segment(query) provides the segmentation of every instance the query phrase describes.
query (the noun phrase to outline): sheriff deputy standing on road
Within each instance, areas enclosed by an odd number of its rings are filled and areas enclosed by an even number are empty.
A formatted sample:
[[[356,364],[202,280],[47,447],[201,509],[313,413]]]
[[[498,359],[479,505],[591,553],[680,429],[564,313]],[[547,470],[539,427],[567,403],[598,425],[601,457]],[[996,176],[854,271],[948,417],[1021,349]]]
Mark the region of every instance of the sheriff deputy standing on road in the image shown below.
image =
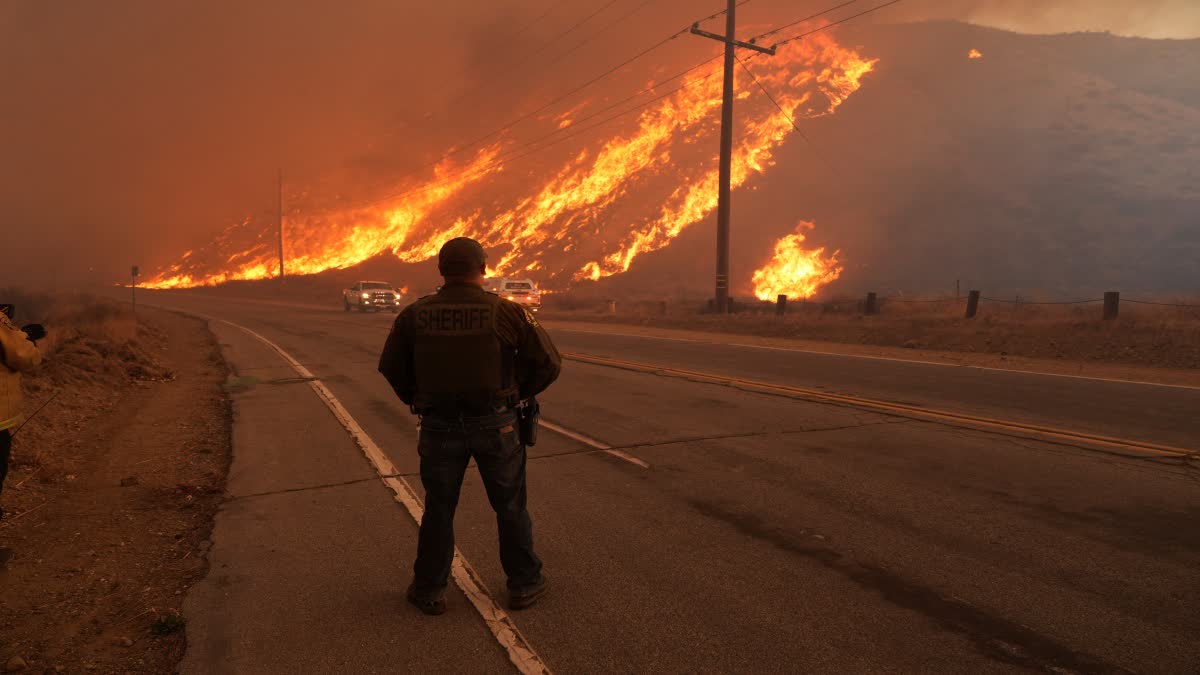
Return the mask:
[[[21,387],[21,373],[35,370],[41,364],[41,355],[35,343],[29,339],[29,335],[12,323],[10,315],[12,305],[4,305],[6,311],[0,311],[0,492],[7,474],[12,440],[10,429],[16,426],[21,413],[22,392]],[[2,505],[0,505],[0,520],[4,515]]]
[[[425,509],[420,528],[413,580],[406,598],[428,615],[442,614],[446,608],[445,596],[454,550],[453,519],[468,461],[474,457],[492,507],[496,513],[502,565],[507,575],[511,609],[522,609],[535,603],[548,587],[539,557],[534,553],[531,519],[526,506],[526,444],[531,444],[534,398],[558,378],[562,359],[545,331],[527,310],[483,289],[487,257],[480,243],[468,238],[455,238],[442,245],[437,262],[445,283],[436,294],[421,298],[399,314],[382,352],[379,368],[401,400],[420,416],[419,450],[421,479],[425,490]]]

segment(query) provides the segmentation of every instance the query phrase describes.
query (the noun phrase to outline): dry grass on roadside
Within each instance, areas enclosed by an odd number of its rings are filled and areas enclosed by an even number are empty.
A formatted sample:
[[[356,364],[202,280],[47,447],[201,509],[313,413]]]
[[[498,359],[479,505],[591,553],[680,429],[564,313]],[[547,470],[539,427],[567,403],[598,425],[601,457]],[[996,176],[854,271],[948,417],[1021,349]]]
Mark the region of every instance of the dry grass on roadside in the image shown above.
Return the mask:
[[[882,301],[879,315],[863,316],[858,299],[821,303],[791,303],[786,316],[778,317],[769,303],[755,303],[728,317],[701,313],[698,303],[667,303],[655,302],[618,303],[616,314],[609,314],[601,303],[569,309],[547,309],[544,318],[626,324],[854,344],[1133,364],[1178,368],[1200,368],[1200,309],[1122,303],[1120,319],[1104,322],[1099,304],[1049,305],[982,302],[976,319],[965,320],[963,304],[953,301],[917,302]]]
[[[157,362],[152,345],[162,338],[152,326],[138,323],[129,309],[112,301],[81,294],[54,294],[30,293],[15,289],[0,289],[0,301],[15,304],[17,324],[42,323],[49,333],[38,344],[45,361],[38,372],[22,379],[25,412],[29,416],[53,398],[53,402],[21,431],[21,446],[40,448],[35,454],[17,452],[13,459],[13,470],[35,472],[39,482],[52,482],[73,473],[77,460],[73,453],[57,452],[63,445],[49,441],[65,429],[77,429],[101,413],[121,389],[137,381],[159,381],[171,379],[172,374]],[[53,425],[44,418],[55,417]]]
[[[17,324],[43,323],[49,335],[38,343],[46,362],[40,377],[24,379],[26,386],[34,388],[35,393],[39,385],[81,384],[87,382],[114,384],[123,380],[147,380],[160,379],[169,375],[159,366],[145,344],[148,338],[160,337],[151,326],[138,323],[130,309],[113,301],[84,294],[51,294],[29,293],[11,289],[0,289],[0,300],[15,303],[17,310]]]
[[[173,672],[186,644],[180,608],[188,587],[205,574],[214,514],[219,506],[229,458],[231,413],[221,383],[228,374],[215,341],[200,321],[157,310],[144,312],[138,322],[125,305],[81,295],[42,295],[0,290],[0,301],[16,303],[18,323],[43,322],[50,334],[41,344],[46,360],[41,370],[23,378],[27,414],[41,409],[14,438],[13,466],[2,495],[7,516],[0,526],[0,546],[16,552],[0,574],[6,592],[0,594],[0,665],[16,659],[28,664],[28,672]]]

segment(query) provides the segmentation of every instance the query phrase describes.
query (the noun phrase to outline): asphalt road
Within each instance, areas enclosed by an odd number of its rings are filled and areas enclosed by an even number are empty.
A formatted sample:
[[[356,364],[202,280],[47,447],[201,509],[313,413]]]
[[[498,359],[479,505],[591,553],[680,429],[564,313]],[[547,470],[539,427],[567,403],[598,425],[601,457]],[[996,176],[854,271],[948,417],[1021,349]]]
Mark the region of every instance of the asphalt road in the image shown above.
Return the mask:
[[[568,361],[560,381],[543,398],[544,415],[554,424],[625,451],[645,467],[547,430],[529,462],[534,533],[553,591],[538,607],[510,617],[549,669],[558,672],[1198,672],[1200,652],[1200,469],[1175,459],[1128,457],[609,367]],[[153,293],[150,301],[208,315],[234,371],[235,429],[229,503],[218,518],[209,577],[188,597],[189,643],[186,672],[498,672],[515,667],[466,597],[456,591],[444,617],[426,618],[402,602],[415,542],[415,523],[378,480],[345,429],[280,355],[226,320],[256,332],[298,361],[326,386],[402,473],[416,471],[415,423],[374,369],[391,317],[300,306]],[[560,349],[1064,426],[1189,447],[1199,438],[1200,391],[554,330]],[[456,526],[460,550],[493,593],[504,588],[492,518],[479,480],[469,474]]]

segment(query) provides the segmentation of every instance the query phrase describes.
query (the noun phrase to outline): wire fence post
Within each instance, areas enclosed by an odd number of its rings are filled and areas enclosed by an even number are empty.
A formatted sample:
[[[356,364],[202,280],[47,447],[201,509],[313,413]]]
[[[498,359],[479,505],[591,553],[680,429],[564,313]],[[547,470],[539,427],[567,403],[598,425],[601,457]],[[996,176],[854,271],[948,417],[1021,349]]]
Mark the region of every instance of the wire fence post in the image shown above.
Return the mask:
[[[1103,320],[1113,320],[1118,318],[1119,312],[1119,305],[1120,293],[1111,291],[1104,293]]]
[[[878,313],[878,309],[877,296],[876,292],[868,292],[865,303],[864,312],[867,315],[874,315]]]
[[[965,314],[965,318],[973,318],[976,316],[981,293],[977,290],[970,290],[968,294],[967,305]]]
[[[786,313],[788,296],[785,294],[778,294],[776,302],[776,316],[784,316]]]

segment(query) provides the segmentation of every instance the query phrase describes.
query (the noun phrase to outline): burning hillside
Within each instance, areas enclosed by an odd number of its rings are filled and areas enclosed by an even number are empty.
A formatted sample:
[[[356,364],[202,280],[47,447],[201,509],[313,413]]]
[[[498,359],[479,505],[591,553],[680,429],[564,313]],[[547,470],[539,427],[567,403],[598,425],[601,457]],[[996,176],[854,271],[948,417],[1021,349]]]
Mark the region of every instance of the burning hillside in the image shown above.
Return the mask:
[[[538,170],[518,175],[509,163],[605,123],[589,122],[612,104],[597,99],[566,114],[543,120],[550,139],[532,151],[505,140],[479,150],[471,160],[461,163],[441,162],[428,179],[399,187],[394,194],[356,206],[333,208],[307,205],[288,214],[284,250],[288,274],[310,274],[351,266],[388,252],[404,263],[431,259],[444,239],[471,235],[493,250],[492,269],[497,274],[532,276],[551,288],[562,288],[577,280],[597,279],[625,272],[638,255],[666,247],[686,228],[709,215],[716,208],[716,154],[721,98],[720,63],[713,61],[693,71],[672,89],[649,91],[654,97],[638,116],[620,118],[627,127],[604,138],[590,136],[559,147],[570,155],[544,155]],[[778,102],[778,109],[759,88],[739,77],[733,184],[736,188],[774,165],[774,153],[792,131],[791,119],[830,115],[857,89],[876,63],[824,33],[784,46],[774,58],[750,59],[749,66]],[[152,288],[188,287],[275,276],[278,254],[273,221],[252,217],[225,230],[212,245],[188,255],[147,282]]]

